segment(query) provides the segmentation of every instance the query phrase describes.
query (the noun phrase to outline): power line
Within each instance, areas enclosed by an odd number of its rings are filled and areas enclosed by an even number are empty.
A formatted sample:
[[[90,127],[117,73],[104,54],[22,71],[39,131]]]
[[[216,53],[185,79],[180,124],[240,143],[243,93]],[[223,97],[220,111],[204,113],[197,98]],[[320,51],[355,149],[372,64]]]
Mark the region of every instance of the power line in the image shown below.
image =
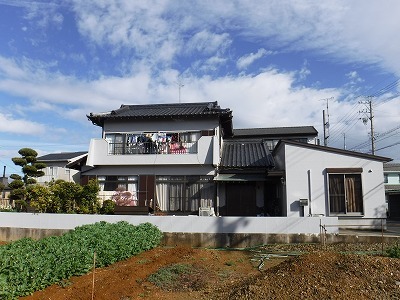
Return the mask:
[[[399,145],[400,144],[400,140],[399,142],[397,142],[393,144],[386,146],[375,150],[378,151],[392,147],[396,145]]]
[[[396,132],[396,131],[400,129],[400,125],[398,126],[393,128],[381,134],[377,137],[376,142],[380,142],[386,139],[394,136],[400,133]],[[360,148],[362,148],[367,145],[369,144],[369,140],[367,141],[366,141],[353,147],[352,146],[352,150]],[[392,133],[391,135],[387,136],[387,135],[391,133]]]
[[[332,141],[339,139],[344,132],[348,132],[348,128],[345,129],[349,123],[355,120],[358,120],[358,112],[354,110],[359,103],[355,102],[352,107],[335,125],[331,126],[330,131],[330,137]],[[370,96],[378,98],[378,97],[383,95],[394,89],[400,81],[400,77],[385,86],[374,92],[371,91],[376,90],[379,85],[385,81],[382,81],[378,84],[368,89],[366,92],[370,94]],[[391,97],[379,102],[379,98],[374,104],[375,107],[385,103],[392,100],[396,98],[399,93],[396,94],[391,96]],[[358,96],[353,99],[357,99],[364,96],[361,95]]]

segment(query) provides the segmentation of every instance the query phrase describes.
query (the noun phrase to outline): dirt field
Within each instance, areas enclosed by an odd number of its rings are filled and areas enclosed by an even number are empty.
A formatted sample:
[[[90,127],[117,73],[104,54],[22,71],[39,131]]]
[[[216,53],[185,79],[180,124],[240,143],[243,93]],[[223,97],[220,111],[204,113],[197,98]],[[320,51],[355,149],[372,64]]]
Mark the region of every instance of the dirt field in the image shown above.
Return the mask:
[[[160,247],[94,272],[81,277],[76,277],[21,299],[28,300],[50,299],[57,300],[71,300],[75,299],[86,300],[94,299],[98,300],[165,299],[400,299],[400,260],[380,256],[381,245],[346,244],[330,246],[323,250],[319,245],[284,245],[266,246],[249,251],[237,251],[182,248],[164,248]],[[191,266],[191,273],[182,275],[165,291],[148,280],[149,275],[154,273],[160,268],[178,263]],[[260,267],[262,260],[264,265]]]

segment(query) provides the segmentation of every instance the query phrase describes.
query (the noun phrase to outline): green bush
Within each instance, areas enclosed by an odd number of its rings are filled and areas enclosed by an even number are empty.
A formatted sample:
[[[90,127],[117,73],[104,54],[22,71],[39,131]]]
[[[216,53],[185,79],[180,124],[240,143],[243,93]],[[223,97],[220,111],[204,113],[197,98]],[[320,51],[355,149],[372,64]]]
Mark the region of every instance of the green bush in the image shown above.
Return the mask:
[[[22,296],[26,296],[36,291],[55,283],[64,281],[72,276],[85,274],[92,269],[94,252],[96,255],[96,267],[102,267],[114,263],[155,247],[161,242],[162,232],[155,226],[149,223],[144,223],[137,226],[122,221],[117,223],[100,222],[75,228],[76,229],[59,237],[50,237],[37,241],[27,238],[22,239],[0,247],[0,299],[15,299]]]
[[[400,247],[397,243],[396,245],[386,250],[387,253],[389,257],[396,258],[400,258]]]
[[[79,184],[62,180],[51,181],[47,186],[38,185],[38,184],[29,186],[26,190],[26,198],[28,203],[39,212],[48,213],[68,213],[91,214],[99,213],[101,206],[97,197],[99,189],[98,183],[96,180],[92,180],[86,185],[82,186]]]
[[[105,214],[109,215],[114,214],[115,206],[115,202],[111,200],[104,200],[103,203],[102,207],[100,211],[101,214]]]

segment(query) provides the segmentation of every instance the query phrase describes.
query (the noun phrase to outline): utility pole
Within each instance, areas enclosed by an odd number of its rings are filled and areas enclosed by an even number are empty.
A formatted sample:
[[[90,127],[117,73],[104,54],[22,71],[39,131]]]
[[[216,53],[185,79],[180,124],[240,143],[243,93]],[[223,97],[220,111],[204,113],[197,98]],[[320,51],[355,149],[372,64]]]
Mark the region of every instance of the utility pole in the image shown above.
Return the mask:
[[[343,134],[344,141],[343,148],[345,151],[347,147],[346,144],[346,135],[347,134],[343,133]]]
[[[326,122],[325,114],[325,110],[323,110],[323,128],[324,142],[324,146],[327,146],[328,144],[329,132],[328,134],[329,128],[329,122]]]
[[[321,101],[326,101],[326,108],[327,118],[325,115],[325,110],[323,110],[323,124],[324,142],[324,146],[326,146],[328,145],[329,131],[329,100],[332,100],[333,98],[334,97],[329,97],[331,98],[321,99]]]
[[[372,100],[372,96],[367,96],[369,97],[365,97],[369,100],[359,102],[360,104],[364,104],[366,105],[366,109],[364,109],[359,113],[364,113],[366,116],[362,118],[361,118],[365,126],[367,123],[369,119],[370,123],[370,127],[371,145],[371,151],[372,155],[375,155],[375,136],[373,122],[374,114],[373,116]]]

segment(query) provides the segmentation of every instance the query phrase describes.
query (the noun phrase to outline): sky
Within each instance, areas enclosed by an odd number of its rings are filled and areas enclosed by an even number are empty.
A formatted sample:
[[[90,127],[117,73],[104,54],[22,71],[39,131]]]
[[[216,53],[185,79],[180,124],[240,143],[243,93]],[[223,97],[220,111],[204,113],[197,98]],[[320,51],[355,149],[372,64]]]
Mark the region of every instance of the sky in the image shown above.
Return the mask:
[[[123,104],[139,104],[218,101],[220,107],[232,109],[234,128],[256,128],[290,126],[314,126],[318,131],[321,144],[371,154],[371,121],[374,133],[375,154],[392,158],[394,162],[400,162],[400,58],[399,20],[400,0],[329,0],[325,1],[301,0],[236,1],[232,0],[195,1],[161,0],[74,0],[54,1],[0,0],[0,165],[6,166],[7,174],[19,172],[19,168],[10,159],[19,155],[18,150],[25,147],[33,148],[41,155],[58,152],[87,151],[91,138],[101,138],[101,130],[87,119],[88,114],[108,111],[119,108]]]

